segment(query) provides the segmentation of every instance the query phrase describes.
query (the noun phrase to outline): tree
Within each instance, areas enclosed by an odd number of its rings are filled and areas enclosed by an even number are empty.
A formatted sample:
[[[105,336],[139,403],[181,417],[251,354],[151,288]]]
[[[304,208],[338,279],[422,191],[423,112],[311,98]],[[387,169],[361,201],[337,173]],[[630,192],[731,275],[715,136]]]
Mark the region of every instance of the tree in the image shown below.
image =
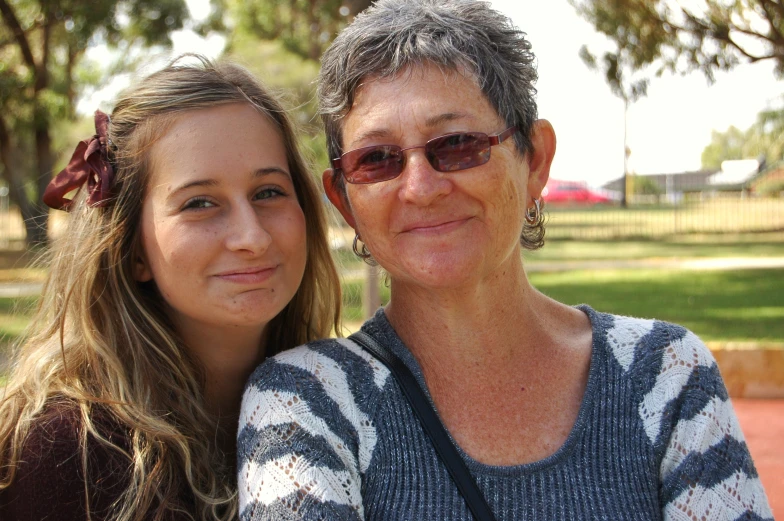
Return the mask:
[[[40,196],[51,178],[55,157],[52,141],[52,128],[57,121],[73,116],[75,102],[80,87],[75,81],[84,52],[92,42],[99,41],[115,46],[121,43],[129,47],[136,45],[170,44],[169,33],[182,27],[189,13],[183,0],[59,0],[0,0],[0,59],[0,103],[0,167],[3,178],[9,186],[11,198],[18,206],[25,222],[28,244],[46,243],[48,210],[40,203]]]
[[[267,0],[263,2],[255,2],[243,0],[213,0],[213,18],[206,26],[212,29],[221,29],[227,25],[231,26],[232,31],[239,30],[265,40],[279,41],[288,51],[316,62],[342,27],[352,20],[355,15],[371,5],[371,0]]]
[[[699,2],[682,2],[675,0],[569,0],[579,14],[613,42],[616,49],[608,54],[634,71],[652,71],[659,75],[666,71],[679,72],[701,71],[712,82],[716,70],[728,70],[741,63],[771,60],[775,62],[777,74],[784,77],[784,0],[703,0]]]
[[[755,123],[745,131],[731,126],[724,132],[713,131],[710,144],[703,150],[701,160],[703,169],[720,169],[722,161],[737,159],[763,159],[768,165],[784,160],[784,108],[780,109],[771,108],[760,113]]]

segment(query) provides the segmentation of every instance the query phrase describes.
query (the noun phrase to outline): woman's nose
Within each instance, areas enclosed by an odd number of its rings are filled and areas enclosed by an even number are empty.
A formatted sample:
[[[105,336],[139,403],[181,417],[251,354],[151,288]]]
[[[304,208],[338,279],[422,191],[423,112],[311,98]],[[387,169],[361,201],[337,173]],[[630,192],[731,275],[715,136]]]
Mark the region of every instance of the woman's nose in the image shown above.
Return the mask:
[[[272,240],[271,236],[264,224],[260,210],[249,201],[243,201],[232,206],[230,216],[227,223],[228,231],[226,238],[227,249],[234,251],[247,251],[255,254],[265,252]]]
[[[436,171],[428,160],[423,149],[413,149],[408,151],[406,159],[401,176],[402,184],[400,191],[401,200],[420,206],[427,206],[451,190],[452,184],[447,173]]]

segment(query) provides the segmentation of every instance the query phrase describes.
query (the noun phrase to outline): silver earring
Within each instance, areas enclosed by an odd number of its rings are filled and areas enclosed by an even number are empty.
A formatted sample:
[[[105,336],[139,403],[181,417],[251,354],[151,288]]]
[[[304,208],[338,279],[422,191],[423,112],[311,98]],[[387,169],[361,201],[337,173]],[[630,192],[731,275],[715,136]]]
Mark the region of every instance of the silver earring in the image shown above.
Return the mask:
[[[541,217],[541,199],[534,199],[534,206],[526,209],[525,216],[526,221],[531,225],[535,226],[540,223]]]
[[[361,251],[358,247],[358,243],[361,239],[359,237],[356,233],[353,241],[352,248],[354,253],[365,262],[372,258],[372,256],[363,241]]]

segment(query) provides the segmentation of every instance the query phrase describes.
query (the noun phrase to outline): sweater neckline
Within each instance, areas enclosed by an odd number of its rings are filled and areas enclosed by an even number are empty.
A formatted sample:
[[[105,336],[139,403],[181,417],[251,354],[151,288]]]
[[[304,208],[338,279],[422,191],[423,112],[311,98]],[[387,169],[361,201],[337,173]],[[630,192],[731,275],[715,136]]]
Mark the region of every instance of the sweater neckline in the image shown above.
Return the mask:
[[[603,330],[599,314],[588,305],[582,304],[574,307],[587,315],[591,324],[592,332],[592,343],[588,379],[577,417],[564,443],[552,454],[543,459],[528,463],[506,466],[486,464],[474,459],[459,446],[449,431],[445,429],[453,443],[471,471],[476,474],[506,477],[514,477],[535,472],[556,465],[570,456],[576,446],[585,428],[596,398],[600,368],[604,351],[600,346]],[[383,308],[379,308],[373,317],[362,326],[362,330],[371,335],[378,341],[385,343],[409,368],[431,404],[435,408],[434,402],[425,381],[423,372],[418,362],[391,325]]]

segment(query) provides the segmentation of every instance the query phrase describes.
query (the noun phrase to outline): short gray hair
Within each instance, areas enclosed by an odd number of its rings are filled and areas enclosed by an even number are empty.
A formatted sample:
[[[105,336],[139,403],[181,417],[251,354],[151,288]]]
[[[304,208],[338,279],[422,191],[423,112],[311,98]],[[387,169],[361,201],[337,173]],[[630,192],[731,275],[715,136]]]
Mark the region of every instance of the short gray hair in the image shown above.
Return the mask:
[[[430,63],[446,69],[458,70],[465,69],[474,75],[482,92],[508,127],[516,126],[515,143],[517,152],[522,155],[532,150],[531,133],[537,114],[535,83],[537,79],[535,58],[525,34],[505,15],[491,8],[489,2],[472,0],[380,0],[359,15],[341,32],[323,55],[318,90],[320,111],[325,127],[329,158],[338,158],[342,153],[342,120],[352,107],[356,92],[363,80],[369,77],[391,77],[410,67]],[[524,229],[521,243],[528,249],[540,248],[545,230],[539,225]],[[342,176],[335,176],[334,181],[344,190]]]

